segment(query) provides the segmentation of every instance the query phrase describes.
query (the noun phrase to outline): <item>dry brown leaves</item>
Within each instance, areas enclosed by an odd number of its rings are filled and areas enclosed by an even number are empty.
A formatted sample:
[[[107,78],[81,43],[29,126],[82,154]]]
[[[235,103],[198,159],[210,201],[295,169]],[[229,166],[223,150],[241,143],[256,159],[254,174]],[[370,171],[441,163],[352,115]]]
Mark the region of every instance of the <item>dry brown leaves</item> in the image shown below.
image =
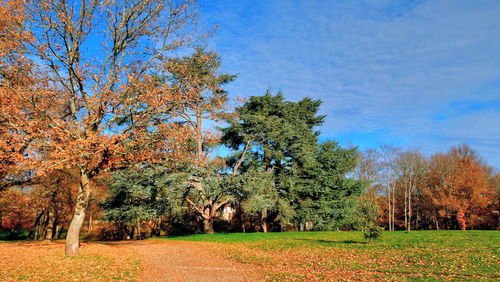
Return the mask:
[[[33,281],[90,281],[133,280],[137,278],[141,267],[141,263],[134,252],[130,249],[110,244],[88,243],[82,243],[81,252],[81,256],[77,257],[64,257],[64,243],[62,242],[30,242],[0,243],[0,281],[22,280]]]

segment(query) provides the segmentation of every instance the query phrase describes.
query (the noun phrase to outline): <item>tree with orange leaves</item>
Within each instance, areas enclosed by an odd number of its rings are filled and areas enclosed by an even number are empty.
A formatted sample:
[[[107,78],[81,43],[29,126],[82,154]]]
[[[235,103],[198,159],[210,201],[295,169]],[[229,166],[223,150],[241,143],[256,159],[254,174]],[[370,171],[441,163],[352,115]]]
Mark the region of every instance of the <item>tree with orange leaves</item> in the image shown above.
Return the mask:
[[[38,175],[43,175],[55,170],[78,170],[79,183],[74,212],[66,238],[65,254],[69,256],[79,255],[79,238],[92,188],[92,180],[107,170],[116,169],[135,163],[150,162],[174,163],[179,160],[189,159],[191,152],[186,149],[192,136],[192,129],[178,122],[175,110],[179,104],[184,102],[177,91],[173,91],[169,84],[160,82],[149,74],[162,68],[171,51],[194,40],[193,35],[186,32],[196,19],[190,0],[166,1],[105,1],[87,0],[79,1],[49,0],[10,5],[10,1],[3,5],[7,11],[14,11],[28,22],[24,27],[14,24],[3,28],[0,38],[11,38],[2,42],[1,62],[11,62],[10,56],[18,56],[25,64],[19,66],[12,76],[2,74],[0,113],[1,133],[7,132],[11,141],[2,141],[2,159],[10,159],[10,163],[16,170],[34,172]],[[17,37],[9,37],[18,30],[23,34]],[[1,12],[2,16],[9,17],[9,12]]]
[[[435,154],[431,158],[424,188],[424,195],[431,200],[435,208],[436,228],[439,217],[450,226],[450,219],[455,218],[457,224],[460,229],[465,229],[467,225],[472,227],[471,223],[467,223],[471,217],[487,205],[490,192],[488,176],[476,153],[467,145],[461,145],[453,148],[446,154]]]
[[[24,49],[21,43],[23,39],[30,40],[29,36],[23,29],[25,17],[24,1],[20,0],[12,0],[0,2],[0,191],[5,189],[10,186],[25,183],[26,179],[18,175],[19,170],[16,170],[16,162],[23,158],[26,151],[31,140],[29,136],[18,132],[12,129],[10,122],[6,117],[18,117],[23,109],[10,106],[17,101],[15,93],[33,85],[33,80],[30,76],[33,67],[30,61],[26,58]]]

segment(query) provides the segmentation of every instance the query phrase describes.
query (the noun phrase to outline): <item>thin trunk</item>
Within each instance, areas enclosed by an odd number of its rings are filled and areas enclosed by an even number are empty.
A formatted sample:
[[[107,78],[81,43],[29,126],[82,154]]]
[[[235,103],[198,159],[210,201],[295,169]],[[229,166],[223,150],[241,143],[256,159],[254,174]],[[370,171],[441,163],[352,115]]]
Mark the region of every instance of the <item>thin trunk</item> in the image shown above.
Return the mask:
[[[55,219],[54,212],[53,214],[52,209],[49,209],[48,216],[48,222],[46,231],[45,236],[45,240],[52,240],[53,238],[53,234]]]
[[[390,189],[388,181],[387,183],[387,187],[386,185],[387,189],[388,209],[388,221],[389,231],[391,231],[391,220],[390,216],[391,212],[391,208],[390,193]]]
[[[246,141],[244,149],[240,157],[233,168],[233,175],[236,175],[238,172],[238,170],[242,163],[246,154],[248,151],[250,147],[250,141]]]
[[[267,209],[264,209],[262,212],[262,229],[264,233],[267,233],[268,229],[267,222]]]
[[[92,211],[89,216],[88,225],[88,235],[90,235],[92,230]]]
[[[246,233],[245,224],[243,212],[240,207],[240,218],[242,230],[243,233]]]
[[[437,217],[434,215],[434,217],[433,215],[434,219],[436,230],[439,230],[439,226]]]
[[[208,219],[206,218],[205,217],[203,221],[204,225],[204,232],[207,234],[214,234],[213,223],[213,218]]]
[[[79,239],[80,231],[84,223],[85,215],[86,210],[91,191],[90,186],[90,181],[87,175],[82,170],[80,184],[78,191],[78,195],[76,199],[75,209],[74,214],[67,233],[65,248],[65,256],[79,256]]]
[[[33,226],[33,230],[30,233],[29,237],[32,238],[34,239],[32,240],[38,240],[39,232],[39,228],[40,222],[42,219],[44,215],[45,211],[42,211],[37,217]]]
[[[196,118],[196,130],[197,154],[197,164],[199,168],[202,164],[203,146],[202,127],[202,121],[201,114],[199,113],[197,113]]]
[[[411,192],[409,192],[408,199],[408,231],[412,230],[411,229],[411,220],[412,216],[411,203]]]
[[[395,228],[395,206],[396,208],[395,202],[396,204],[395,197],[395,188],[393,184],[392,189],[392,208],[393,206],[392,211],[392,229],[394,232]]]
[[[140,240],[141,238],[141,224],[139,220],[136,226],[136,230],[137,230],[135,238],[135,240]]]
[[[408,226],[407,223],[407,190],[408,189],[404,188],[405,189],[404,194],[404,224],[406,231]]]

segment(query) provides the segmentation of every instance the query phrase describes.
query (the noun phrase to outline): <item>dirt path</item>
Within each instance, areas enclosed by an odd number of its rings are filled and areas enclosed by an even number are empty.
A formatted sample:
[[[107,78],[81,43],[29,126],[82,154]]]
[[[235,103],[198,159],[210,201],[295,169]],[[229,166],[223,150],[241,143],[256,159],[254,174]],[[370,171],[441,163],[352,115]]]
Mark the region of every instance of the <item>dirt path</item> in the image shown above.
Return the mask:
[[[265,279],[262,273],[248,265],[232,261],[219,255],[212,253],[205,243],[168,241],[162,242],[149,240],[125,245],[137,252],[143,261],[143,270],[141,274],[141,281],[261,281]]]

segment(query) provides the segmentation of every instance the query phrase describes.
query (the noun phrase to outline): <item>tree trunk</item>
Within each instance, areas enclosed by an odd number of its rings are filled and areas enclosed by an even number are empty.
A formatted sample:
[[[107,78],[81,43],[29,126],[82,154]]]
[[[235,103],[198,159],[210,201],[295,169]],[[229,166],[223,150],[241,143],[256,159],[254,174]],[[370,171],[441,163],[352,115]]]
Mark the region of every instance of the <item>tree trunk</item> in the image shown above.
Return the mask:
[[[69,227],[67,233],[65,248],[65,256],[79,256],[79,239],[80,231],[84,223],[86,209],[88,204],[89,199],[91,190],[90,187],[90,181],[87,175],[83,171],[81,174],[80,185],[78,191],[78,195],[76,199],[75,211]]]
[[[53,233],[55,220],[55,216],[51,209],[49,209],[48,216],[48,220],[47,229],[45,235],[45,240],[52,240]]]
[[[411,192],[409,192],[408,197],[408,225],[407,230],[410,231],[411,229],[411,220],[412,216],[411,203]]]
[[[267,233],[268,232],[267,219],[267,209],[264,209],[262,212],[262,219],[261,217],[262,223],[262,229],[264,233]]]
[[[196,137],[195,137],[197,145],[197,164],[199,168],[202,164],[203,148],[202,123],[202,119],[201,114],[199,111],[196,115]]]
[[[213,218],[207,219],[205,217],[203,221],[204,225],[204,232],[207,234],[214,234],[213,223]]]
[[[404,225],[406,230],[408,230],[408,225],[407,220],[408,222],[407,213],[407,190],[405,187],[404,196]]]
[[[396,204],[395,197],[395,186],[393,185],[391,189],[392,191],[392,229],[394,232],[395,228],[395,206],[396,208],[395,202]]]
[[[250,147],[250,141],[248,140],[245,144],[245,146],[243,151],[240,157],[233,168],[233,175],[237,175],[238,171],[239,168],[244,160],[246,154]]]
[[[140,240],[141,238],[141,225],[140,220],[137,224],[137,235],[136,240]]]
[[[89,237],[91,235],[92,227],[93,227],[92,224],[92,211],[89,216],[88,225],[88,233]]]

